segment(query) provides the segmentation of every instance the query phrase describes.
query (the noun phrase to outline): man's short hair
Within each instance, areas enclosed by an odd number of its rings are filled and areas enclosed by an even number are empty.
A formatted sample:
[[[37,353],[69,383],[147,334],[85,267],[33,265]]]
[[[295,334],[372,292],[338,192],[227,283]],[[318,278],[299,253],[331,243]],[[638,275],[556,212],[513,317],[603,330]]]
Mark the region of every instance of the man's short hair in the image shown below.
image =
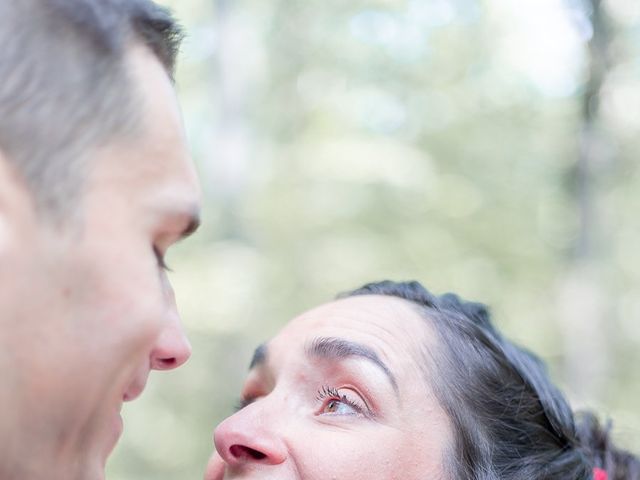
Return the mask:
[[[138,88],[130,81],[125,60],[127,50],[136,42],[147,45],[155,54],[172,78],[177,50],[182,39],[181,30],[168,11],[149,0],[1,0],[0,8],[0,150],[14,166],[32,193],[38,209],[45,214],[59,220],[66,218],[78,200],[88,168],[87,153],[115,138],[140,133],[140,108],[136,104]]]

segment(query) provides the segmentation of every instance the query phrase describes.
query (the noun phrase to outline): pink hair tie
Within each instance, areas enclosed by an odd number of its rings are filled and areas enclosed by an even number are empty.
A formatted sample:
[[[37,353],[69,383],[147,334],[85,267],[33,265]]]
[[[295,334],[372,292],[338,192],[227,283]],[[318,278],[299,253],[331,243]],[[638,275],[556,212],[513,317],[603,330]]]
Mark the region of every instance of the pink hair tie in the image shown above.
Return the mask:
[[[608,480],[608,475],[606,471],[600,468],[594,468],[593,471],[594,477],[593,475],[594,480]]]

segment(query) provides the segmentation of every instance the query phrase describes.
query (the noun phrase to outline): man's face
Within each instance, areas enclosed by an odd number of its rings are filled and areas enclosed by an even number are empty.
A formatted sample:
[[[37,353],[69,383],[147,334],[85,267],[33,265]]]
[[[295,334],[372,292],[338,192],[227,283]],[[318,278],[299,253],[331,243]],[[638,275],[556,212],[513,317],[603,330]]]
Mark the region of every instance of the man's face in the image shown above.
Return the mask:
[[[121,403],[135,398],[143,391],[150,369],[172,369],[187,361],[191,349],[182,329],[162,259],[169,247],[194,228],[199,206],[199,193],[196,176],[187,152],[180,115],[170,81],[155,56],[139,45],[129,54],[129,68],[140,102],[142,129],[138,136],[101,148],[92,160],[84,194],[78,207],[79,219],[59,230],[41,223],[23,192],[18,187],[12,199],[5,195],[5,210],[15,214],[0,234],[1,280],[4,291],[0,295],[3,316],[0,332],[0,369],[4,377],[0,405],[13,420],[0,420],[0,435],[5,453],[0,454],[0,464],[18,460],[24,464],[15,470],[23,479],[38,478],[91,480],[103,478],[105,461],[122,432]]]

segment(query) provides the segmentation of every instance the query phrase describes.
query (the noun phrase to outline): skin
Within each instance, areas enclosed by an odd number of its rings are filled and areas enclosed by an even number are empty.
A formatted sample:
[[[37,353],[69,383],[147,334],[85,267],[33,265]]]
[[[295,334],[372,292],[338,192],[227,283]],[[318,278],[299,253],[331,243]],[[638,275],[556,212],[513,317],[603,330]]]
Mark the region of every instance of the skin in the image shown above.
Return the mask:
[[[73,221],[61,227],[43,221],[35,211],[33,199],[0,150],[0,296],[0,369],[3,373],[0,388],[0,407],[11,414],[0,416],[0,477],[4,479],[31,479],[98,480],[104,478],[104,464],[122,432],[121,405],[140,396],[151,370],[168,370],[182,365],[192,351],[183,331],[161,258],[170,246],[195,229],[200,201],[196,175],[187,151],[182,122],[172,85],[162,66],[145,46],[131,45],[127,62],[139,99],[142,127],[139,136],[115,141],[93,152],[84,194]]]
[[[242,391],[243,408],[225,420],[214,430],[215,451],[207,466],[205,480],[239,479],[321,480],[330,479],[444,479],[443,458],[452,438],[448,420],[429,387],[424,348],[434,347],[434,333],[410,303],[398,298],[371,295],[346,298],[313,309],[292,320],[276,337],[258,349]]]

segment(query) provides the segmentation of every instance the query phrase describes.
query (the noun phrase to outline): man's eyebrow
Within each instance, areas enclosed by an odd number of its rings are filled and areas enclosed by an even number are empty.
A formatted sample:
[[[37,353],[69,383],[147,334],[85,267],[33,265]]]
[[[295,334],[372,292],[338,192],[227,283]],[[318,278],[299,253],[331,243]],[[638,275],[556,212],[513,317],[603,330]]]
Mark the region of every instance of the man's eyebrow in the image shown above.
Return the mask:
[[[249,370],[262,365],[266,362],[267,354],[267,344],[260,344],[255,350],[252,359],[250,363]]]
[[[376,352],[366,345],[343,339],[332,337],[321,337],[314,340],[310,345],[305,348],[307,355],[328,359],[338,359],[350,357],[356,357],[366,359],[374,364],[383,371],[389,380],[396,394],[399,392],[397,382],[394,375],[383,361],[379,357]]]

